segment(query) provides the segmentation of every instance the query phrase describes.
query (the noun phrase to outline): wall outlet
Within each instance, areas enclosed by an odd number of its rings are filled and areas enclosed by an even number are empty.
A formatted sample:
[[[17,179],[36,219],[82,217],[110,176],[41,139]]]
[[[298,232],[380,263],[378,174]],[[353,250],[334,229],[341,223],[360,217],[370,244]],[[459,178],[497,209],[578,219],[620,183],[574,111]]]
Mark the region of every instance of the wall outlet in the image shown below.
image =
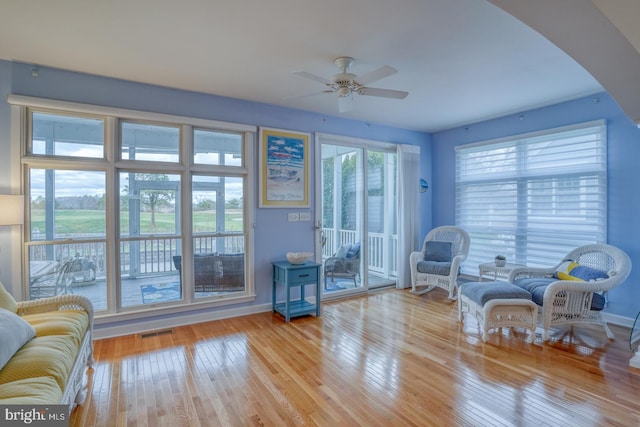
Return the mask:
[[[302,221],[310,221],[310,212],[300,212],[299,215],[299,220]]]
[[[300,220],[300,216],[298,212],[291,212],[293,213],[288,213],[288,221],[291,222],[299,221]]]

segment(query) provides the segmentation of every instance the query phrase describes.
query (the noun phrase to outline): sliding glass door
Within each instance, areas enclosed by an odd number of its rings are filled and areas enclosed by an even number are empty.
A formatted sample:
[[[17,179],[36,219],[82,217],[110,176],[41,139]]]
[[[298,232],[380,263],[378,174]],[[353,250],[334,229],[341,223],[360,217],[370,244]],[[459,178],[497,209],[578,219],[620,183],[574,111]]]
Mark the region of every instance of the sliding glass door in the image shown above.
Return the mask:
[[[395,151],[388,147],[370,149],[363,141],[318,134],[318,176],[316,180],[319,186],[316,193],[319,197],[316,217],[318,250],[322,254],[324,294],[359,292],[372,287],[395,284],[396,249],[396,161]]]
[[[377,287],[395,284],[397,255],[397,164],[395,152],[384,151],[372,149],[367,151],[367,178],[366,182],[367,188],[367,220],[368,262],[367,267],[369,274],[368,287]]]
[[[321,217],[321,236],[324,278],[323,276],[324,292],[331,292],[357,289],[363,287],[363,277],[365,273],[362,268],[364,227],[363,182],[363,149],[331,144],[321,144],[321,175],[320,180],[322,184]]]

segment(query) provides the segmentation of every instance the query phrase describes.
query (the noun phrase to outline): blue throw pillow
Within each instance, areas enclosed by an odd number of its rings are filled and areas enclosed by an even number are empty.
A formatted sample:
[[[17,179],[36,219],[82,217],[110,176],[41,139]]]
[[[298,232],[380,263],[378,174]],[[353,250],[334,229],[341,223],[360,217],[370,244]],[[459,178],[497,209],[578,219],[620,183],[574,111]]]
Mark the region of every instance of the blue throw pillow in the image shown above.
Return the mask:
[[[570,275],[588,282],[589,281],[593,281],[601,279],[605,279],[610,278],[606,272],[596,269],[580,265],[578,265],[572,269]]]
[[[347,244],[339,247],[334,256],[337,258],[346,258],[347,252],[349,249],[351,245]]]
[[[360,248],[360,244],[359,242],[349,246],[351,247],[347,250],[346,257],[347,258],[356,258],[359,256]]]
[[[14,313],[4,309],[0,309],[0,323],[2,326],[0,329],[0,341],[2,345],[0,348],[0,370],[4,367],[13,356],[20,348],[34,337],[36,333],[34,327],[22,318]]]
[[[452,253],[451,242],[432,241],[428,241],[425,243],[424,254],[424,261],[448,262],[452,262]]]

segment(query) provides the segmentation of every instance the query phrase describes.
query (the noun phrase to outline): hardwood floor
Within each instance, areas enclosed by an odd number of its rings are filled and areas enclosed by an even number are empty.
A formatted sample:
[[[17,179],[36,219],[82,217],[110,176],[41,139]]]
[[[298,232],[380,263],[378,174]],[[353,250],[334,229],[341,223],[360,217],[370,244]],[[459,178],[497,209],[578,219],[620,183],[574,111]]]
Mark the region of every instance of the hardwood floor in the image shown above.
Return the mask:
[[[86,402],[72,413],[70,426],[402,426],[640,426],[640,370],[629,367],[628,328],[612,327],[617,339],[609,342],[601,329],[578,328],[556,333],[548,343],[526,343],[524,330],[494,332],[484,344],[474,318],[467,316],[463,327],[457,320],[457,306],[446,299],[446,293],[438,289],[421,297],[392,288],[349,299],[325,302],[321,318],[303,317],[286,324],[280,315],[266,313],[175,328],[173,332],[144,338],[138,335],[95,341],[95,362]]]

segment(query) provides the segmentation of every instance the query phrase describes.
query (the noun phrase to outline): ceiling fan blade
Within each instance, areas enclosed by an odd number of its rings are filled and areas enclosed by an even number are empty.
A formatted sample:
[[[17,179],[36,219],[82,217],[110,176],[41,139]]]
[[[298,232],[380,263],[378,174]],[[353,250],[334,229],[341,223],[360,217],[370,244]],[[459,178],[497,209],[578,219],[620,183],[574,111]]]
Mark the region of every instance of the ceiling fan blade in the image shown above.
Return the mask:
[[[308,79],[316,81],[323,84],[328,85],[332,84],[333,82],[322,77],[304,71],[300,71],[298,72],[294,72],[294,74]]]
[[[352,110],[353,108],[353,95],[349,94],[351,95],[343,96],[339,96],[338,99],[338,109],[340,113],[344,113]]]
[[[394,74],[397,73],[397,70],[390,66],[386,65],[382,67],[358,77],[356,80],[358,84],[365,86],[374,82],[381,79]]]
[[[408,92],[395,90],[375,88],[363,87],[358,90],[359,95],[382,97],[386,98],[403,99],[408,95]]]
[[[331,90],[326,90],[322,91],[318,91],[304,94],[300,95],[296,95],[283,98],[286,100],[294,100],[299,99],[321,95],[325,93],[332,93],[335,91]]]

